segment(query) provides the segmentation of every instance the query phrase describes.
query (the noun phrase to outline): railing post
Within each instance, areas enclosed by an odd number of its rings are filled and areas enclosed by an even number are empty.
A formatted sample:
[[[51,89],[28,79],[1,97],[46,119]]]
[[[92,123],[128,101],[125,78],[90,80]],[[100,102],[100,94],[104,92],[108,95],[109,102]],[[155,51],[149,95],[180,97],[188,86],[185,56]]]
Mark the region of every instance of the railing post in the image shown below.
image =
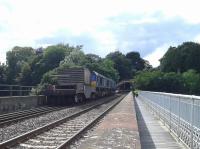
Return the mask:
[[[172,125],[171,120],[171,95],[169,95],[170,98],[169,103],[170,101],[169,108],[170,114],[169,127],[170,133],[171,131],[171,123]]]
[[[193,140],[194,126],[194,99],[192,95],[192,99],[191,110],[191,134],[190,138],[191,136],[190,141],[190,146],[191,144],[190,148],[193,149]]]
[[[14,87],[10,86],[9,87],[10,92],[9,93],[11,97],[13,94],[12,90],[14,89],[12,88]]]
[[[156,104],[157,104],[157,110],[159,119],[162,119],[160,118],[160,114],[159,105],[160,107],[159,103],[161,99],[161,97],[159,96],[161,96],[159,92],[158,101]]]
[[[180,141],[180,95],[178,98],[178,141]]]
[[[20,86],[20,88],[19,95],[22,96],[22,86]]]
[[[165,95],[163,95],[163,111],[164,109],[163,113],[164,121],[164,126],[166,123],[166,114],[165,109],[166,111],[165,106]]]

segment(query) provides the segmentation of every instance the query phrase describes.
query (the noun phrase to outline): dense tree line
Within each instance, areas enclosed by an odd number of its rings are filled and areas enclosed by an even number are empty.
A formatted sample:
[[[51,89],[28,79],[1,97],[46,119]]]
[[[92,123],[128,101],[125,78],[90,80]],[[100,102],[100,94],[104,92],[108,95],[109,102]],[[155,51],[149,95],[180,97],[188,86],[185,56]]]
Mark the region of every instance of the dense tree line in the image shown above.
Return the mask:
[[[200,72],[200,44],[192,42],[186,42],[176,47],[170,47],[163,57],[160,61],[160,65],[161,71],[168,72],[184,72],[188,70],[189,69],[193,69],[199,72]]]
[[[189,70],[181,74],[180,73],[170,72],[165,73],[160,71],[152,71],[140,72],[135,78],[135,83],[137,88],[144,90],[152,91],[167,92],[175,93],[194,94],[199,95],[200,93],[200,74],[198,73],[194,70]]]
[[[142,71],[138,72],[134,80],[135,85],[138,89],[154,91],[167,92],[177,93],[192,94],[200,95],[200,44],[192,42],[186,42],[176,47],[169,47],[169,49],[168,50],[160,60],[160,66],[150,71]]]
[[[55,81],[52,75],[63,69],[70,67],[86,67],[90,69],[90,70],[94,70],[104,75],[117,81],[128,79],[132,79],[136,72],[146,69],[150,69],[151,67],[148,62],[141,58],[139,53],[134,51],[124,54],[118,51],[110,53],[104,58],[94,54],[86,54],[81,50],[83,46],[71,46],[67,44],[59,44],[50,46],[46,48],[41,48],[35,49],[31,47],[23,47],[15,46],[12,50],[7,52],[6,59],[6,64],[0,64],[0,83],[3,84],[33,85],[34,86],[39,84],[42,85],[50,83],[54,83]]]
[[[12,50],[7,52],[6,59],[6,64],[0,64],[0,83],[3,84],[36,85],[40,84],[42,86],[49,83],[56,83],[52,75],[63,69],[70,67],[85,67],[98,72],[117,81],[135,78],[133,79],[136,88],[144,90],[158,91],[179,93],[194,94],[200,95],[200,44],[192,42],[186,42],[176,47],[170,47],[163,57],[160,60],[160,66],[156,68],[152,69],[151,65],[145,60],[141,58],[139,53],[134,51],[124,54],[118,51],[110,53],[104,58],[94,54],[86,54],[81,50],[83,46],[71,46],[67,44],[60,44],[49,46],[46,48],[41,48],[35,49],[31,47],[23,47],[15,46]]]

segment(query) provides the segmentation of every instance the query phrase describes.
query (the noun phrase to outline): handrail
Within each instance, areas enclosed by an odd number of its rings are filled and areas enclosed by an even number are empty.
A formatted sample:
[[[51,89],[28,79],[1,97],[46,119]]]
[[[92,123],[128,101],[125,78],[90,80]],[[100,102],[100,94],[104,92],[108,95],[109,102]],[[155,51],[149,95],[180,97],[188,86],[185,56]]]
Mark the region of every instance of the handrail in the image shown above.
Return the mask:
[[[167,93],[157,92],[143,91],[139,91],[138,96],[138,98],[142,100],[148,108],[151,111],[162,121],[177,138],[177,139],[181,141],[188,147],[192,149],[200,148],[200,142],[199,144],[200,136],[200,98],[199,96],[189,95],[177,94]]]
[[[176,97],[189,98],[193,98],[199,100],[200,100],[200,96],[193,95],[179,94],[172,93],[160,92],[146,91],[141,91],[144,92],[148,92],[146,93],[150,92],[148,93],[158,94],[172,96]]]
[[[29,86],[17,85],[1,84],[0,85],[0,96],[25,96],[30,94],[32,90],[32,88],[36,87],[34,86]]]

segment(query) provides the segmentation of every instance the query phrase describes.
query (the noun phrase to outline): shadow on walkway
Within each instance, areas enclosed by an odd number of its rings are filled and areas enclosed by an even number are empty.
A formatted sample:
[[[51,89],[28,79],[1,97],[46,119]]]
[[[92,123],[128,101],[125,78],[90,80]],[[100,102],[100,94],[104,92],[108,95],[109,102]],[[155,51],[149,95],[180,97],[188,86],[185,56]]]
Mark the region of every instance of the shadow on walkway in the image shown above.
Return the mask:
[[[134,98],[135,102],[135,105],[136,113],[138,124],[140,136],[141,148],[144,149],[155,149],[156,147],[154,143],[150,133],[147,126],[142,114],[140,109],[136,100]]]

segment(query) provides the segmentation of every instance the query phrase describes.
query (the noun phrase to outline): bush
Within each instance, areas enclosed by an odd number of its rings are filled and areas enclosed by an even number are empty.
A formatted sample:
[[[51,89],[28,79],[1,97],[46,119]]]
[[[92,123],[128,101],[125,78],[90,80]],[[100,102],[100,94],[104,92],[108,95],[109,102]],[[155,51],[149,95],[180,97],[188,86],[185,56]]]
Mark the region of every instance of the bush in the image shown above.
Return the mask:
[[[138,75],[134,78],[134,82],[137,89],[152,91],[165,92],[177,93],[194,94],[200,94],[200,75],[194,71],[192,70],[190,70],[182,74],[177,73],[173,72],[166,73],[158,71],[154,71],[148,72],[150,71],[145,72],[141,72],[137,74]]]

